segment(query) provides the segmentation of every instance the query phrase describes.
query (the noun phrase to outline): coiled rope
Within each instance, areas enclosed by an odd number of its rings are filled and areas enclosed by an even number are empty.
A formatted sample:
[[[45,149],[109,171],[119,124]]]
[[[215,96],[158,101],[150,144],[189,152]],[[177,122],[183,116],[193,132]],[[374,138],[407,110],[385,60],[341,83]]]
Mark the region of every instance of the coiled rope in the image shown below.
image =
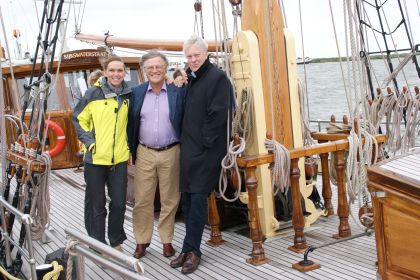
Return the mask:
[[[415,87],[414,90],[416,93],[415,97],[412,100],[412,105],[409,111],[407,108],[407,122],[405,134],[403,138],[402,146],[403,148],[403,152],[407,152],[408,151],[415,146],[415,140],[417,135],[418,137],[418,134],[416,135],[417,128],[419,125],[420,118],[418,113],[420,109],[420,91],[418,87]]]
[[[283,193],[287,193],[290,183],[290,169],[291,163],[290,154],[287,148],[274,140],[266,139],[265,142],[265,146],[268,151],[273,152],[274,156],[274,162],[270,164],[270,168],[272,172],[272,180],[273,194],[276,195],[280,191]]]
[[[244,152],[246,144],[244,138],[239,137],[240,142],[236,146],[232,140],[229,146],[228,152],[223,159],[221,163],[222,169],[220,173],[219,180],[219,196],[223,198],[225,201],[232,202],[236,201],[239,197],[241,190],[242,181],[241,180],[241,176],[236,160],[238,156]],[[228,185],[228,170],[232,170],[235,172],[237,180],[237,189],[232,199],[227,198],[225,195]]]
[[[67,280],[71,280],[72,278],[73,267],[74,259],[79,260],[79,264],[78,264],[81,270],[81,272],[84,276],[84,256],[79,254],[79,258],[75,258],[78,256],[77,250],[76,252],[75,246],[79,244],[79,241],[68,236],[68,240],[66,246],[65,251],[68,255],[67,265],[66,274],[66,278]]]
[[[16,277],[12,275],[8,272],[1,266],[0,267],[0,272],[3,277],[8,280],[21,280],[21,279]]]
[[[40,175],[39,183],[35,185],[35,183],[31,175],[30,170],[31,170],[30,165],[27,169],[28,175],[34,188],[34,193],[31,207],[30,211],[30,215],[34,220],[31,226],[31,231],[32,239],[36,240],[40,240],[49,222],[50,199],[49,190],[49,180],[52,163],[52,161],[48,153],[43,153],[41,156],[41,162],[43,162],[46,168],[44,173]],[[32,164],[32,161],[28,161],[28,165]]]
[[[63,272],[63,266],[58,264],[58,262],[56,261],[54,261],[51,263],[53,267],[53,270],[47,273],[43,276],[42,280],[48,280],[46,279],[57,280],[59,277],[62,270]]]

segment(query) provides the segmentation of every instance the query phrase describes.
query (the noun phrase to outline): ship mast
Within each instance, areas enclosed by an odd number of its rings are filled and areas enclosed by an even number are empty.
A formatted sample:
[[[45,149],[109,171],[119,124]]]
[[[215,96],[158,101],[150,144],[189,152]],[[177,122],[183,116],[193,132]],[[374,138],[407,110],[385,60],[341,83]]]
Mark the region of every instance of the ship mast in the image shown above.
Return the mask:
[[[258,38],[260,54],[260,63],[265,66],[262,68],[263,86],[267,132],[271,132],[273,139],[289,148],[293,148],[293,139],[288,77],[285,42],[283,30],[284,28],[283,16],[278,1],[271,0],[265,1],[244,1],[243,5],[242,24],[242,30],[250,30],[254,32]]]

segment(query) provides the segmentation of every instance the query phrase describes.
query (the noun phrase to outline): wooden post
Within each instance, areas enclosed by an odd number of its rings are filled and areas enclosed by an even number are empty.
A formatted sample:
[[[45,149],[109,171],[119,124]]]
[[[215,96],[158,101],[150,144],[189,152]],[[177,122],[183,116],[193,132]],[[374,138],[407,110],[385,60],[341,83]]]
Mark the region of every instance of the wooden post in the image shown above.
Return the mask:
[[[211,228],[210,239],[205,243],[211,246],[217,246],[222,244],[226,242],[227,241],[223,240],[222,235],[220,229],[220,217],[218,211],[216,202],[215,193],[213,192],[209,195],[208,202],[209,208],[208,221]]]
[[[324,205],[327,212],[327,216],[331,216],[334,215],[334,209],[332,203],[332,192],[330,184],[329,172],[328,153],[323,153],[319,155],[321,159],[322,177],[322,194],[324,201]],[[322,143],[324,141],[320,141],[318,142]]]
[[[278,0],[267,0],[265,1],[243,1],[241,23],[242,30],[250,30],[254,32],[258,39],[260,57],[262,81],[264,101],[266,125],[266,130],[273,133],[273,139],[290,149],[294,146],[293,142],[292,121],[291,117],[290,96],[288,77],[288,65],[286,55],[286,46],[284,32],[284,24],[283,15]],[[274,126],[276,131],[272,131]]]
[[[258,201],[257,190],[258,184],[256,174],[256,167],[250,167],[245,169],[246,183],[245,181],[249,199],[248,206],[248,219],[250,231],[250,234],[253,245],[251,256],[251,258],[247,259],[246,262],[255,265],[260,265],[268,262],[270,260],[265,257],[264,250],[262,246],[262,235],[258,211]]]
[[[337,175],[338,202],[338,206],[337,213],[339,217],[340,221],[339,228],[338,227],[339,232],[338,234],[334,234],[332,238],[341,239],[339,238],[347,237],[351,235],[351,230],[348,221],[349,214],[349,210],[346,193],[345,168],[345,162],[344,157],[345,149],[340,147],[335,153],[335,162],[334,162]]]
[[[300,175],[300,171],[298,166],[299,158],[291,159],[291,168],[290,172],[291,186],[292,199],[293,211],[293,215],[292,220],[295,233],[294,240],[294,245],[287,248],[293,252],[302,253],[307,249],[306,239],[303,231],[304,227],[304,218],[301,205],[300,190],[299,181]]]

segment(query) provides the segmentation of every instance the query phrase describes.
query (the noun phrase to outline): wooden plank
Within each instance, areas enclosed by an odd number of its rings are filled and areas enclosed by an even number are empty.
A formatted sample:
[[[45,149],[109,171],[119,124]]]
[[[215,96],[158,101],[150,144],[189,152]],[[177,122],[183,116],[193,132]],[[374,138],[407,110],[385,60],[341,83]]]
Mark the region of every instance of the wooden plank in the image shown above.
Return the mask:
[[[205,244],[204,240],[208,239],[210,234],[208,226],[205,229],[202,246],[203,254],[201,265],[193,275],[184,275],[180,273],[180,269],[171,269],[169,263],[174,257],[168,259],[162,256],[162,247],[155,223],[151,246],[147,249],[147,254],[142,260],[146,270],[146,276],[152,279],[376,279],[376,270],[375,266],[376,256],[374,237],[363,237],[319,249],[309,255],[309,258],[322,264],[320,269],[306,273],[302,273],[291,268],[292,264],[302,260],[303,255],[288,251],[287,247],[293,243],[293,233],[289,232],[267,239],[263,245],[266,255],[272,261],[262,266],[249,265],[245,261],[252,249],[252,244],[249,238],[236,233],[234,229],[225,230],[222,234],[227,243],[219,247],[212,247]],[[71,226],[85,232],[83,221],[84,186],[83,173],[75,173],[71,170],[58,170],[53,172],[50,183],[51,203],[51,242],[47,244],[35,243],[35,256],[38,263],[43,263],[46,254],[64,246],[66,242],[64,227]],[[332,240],[330,236],[338,230],[338,219],[336,215],[330,218],[319,218],[315,226],[306,230],[307,244],[318,245]],[[133,234],[132,223],[132,209],[128,206],[124,225],[128,239],[124,242],[123,247],[126,254],[130,255],[134,252],[136,244]],[[86,279],[121,279],[109,270],[104,270],[86,259]],[[180,218],[175,225],[174,247],[178,254],[181,250],[185,231],[183,222]],[[354,233],[362,232],[350,218],[350,223]],[[353,213],[357,213],[358,205],[350,205]],[[14,229],[16,239],[20,227],[17,223]],[[336,199],[334,194],[333,202],[336,206]],[[61,180],[64,176],[68,180]],[[334,185],[333,192],[337,192]]]

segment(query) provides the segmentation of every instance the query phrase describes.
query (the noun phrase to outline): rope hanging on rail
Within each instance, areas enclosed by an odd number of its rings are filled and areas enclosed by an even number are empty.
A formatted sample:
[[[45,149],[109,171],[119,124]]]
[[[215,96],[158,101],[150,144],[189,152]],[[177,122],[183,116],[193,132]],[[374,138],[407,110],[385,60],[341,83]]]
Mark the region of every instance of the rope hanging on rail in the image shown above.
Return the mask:
[[[229,147],[227,155],[223,159],[221,163],[222,169],[219,178],[219,191],[218,195],[224,199],[225,201],[232,202],[236,201],[240,195],[242,183],[241,176],[239,169],[236,162],[237,157],[241,155],[245,150],[245,140],[241,137],[237,137],[239,143],[236,144],[234,140],[231,141]],[[230,170],[230,173],[234,173],[234,177],[236,180],[236,182],[232,182],[233,184],[232,186],[235,190],[234,197],[229,199],[226,195],[228,184],[228,175]]]
[[[272,164],[270,164],[270,168],[272,172],[272,178],[273,194],[276,195],[279,191],[282,193],[287,193],[288,189],[290,185],[290,169],[291,163],[290,154],[287,148],[281,144],[274,140],[266,139],[265,144],[266,149],[274,154],[274,160]]]

